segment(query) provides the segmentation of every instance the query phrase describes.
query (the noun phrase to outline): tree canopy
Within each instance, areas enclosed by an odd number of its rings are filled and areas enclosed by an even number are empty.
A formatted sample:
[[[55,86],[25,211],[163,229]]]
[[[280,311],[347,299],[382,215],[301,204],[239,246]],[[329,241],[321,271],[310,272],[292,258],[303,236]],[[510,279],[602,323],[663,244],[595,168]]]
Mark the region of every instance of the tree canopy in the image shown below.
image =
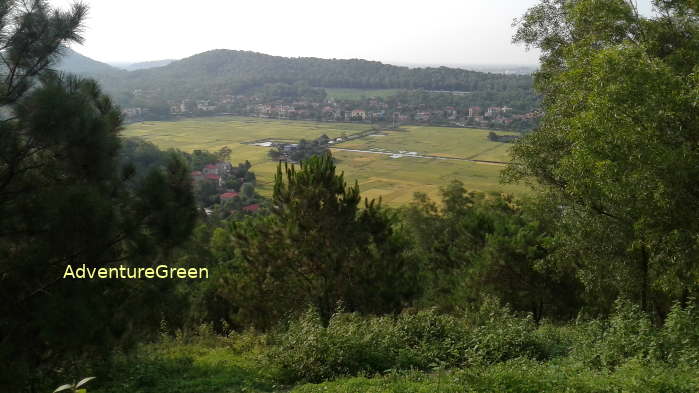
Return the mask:
[[[545,115],[538,129],[513,148],[513,163],[509,168],[509,179],[531,179],[547,193],[553,209],[560,211],[560,259],[578,265],[581,277],[589,289],[608,300],[618,295],[628,296],[638,301],[647,309],[666,309],[668,299],[686,299],[698,290],[699,276],[699,197],[699,126],[696,107],[699,95],[699,25],[696,1],[654,1],[658,13],[651,17],[641,16],[631,1],[545,0],[526,13],[519,23],[515,41],[542,49],[542,68],[535,76],[535,86],[542,93]]]
[[[103,267],[121,265],[149,266],[166,260],[169,249],[188,237],[196,217],[188,168],[181,159],[172,155],[164,165],[139,176],[134,165],[124,165],[119,156],[122,115],[94,81],[53,73],[50,69],[65,44],[81,41],[79,34],[87,9],[78,3],[68,11],[52,10],[45,1],[35,0],[26,2],[0,1],[0,24],[4,28],[0,40],[0,57],[4,63],[0,72],[0,102],[2,113],[0,124],[0,303],[0,363],[13,366],[0,369],[0,386],[8,387],[23,383],[27,372],[38,376],[57,362],[81,357],[136,336],[134,328],[144,323],[158,323],[160,318],[148,312],[158,308],[158,295],[167,282],[132,280],[73,280],[63,278],[68,266]]]

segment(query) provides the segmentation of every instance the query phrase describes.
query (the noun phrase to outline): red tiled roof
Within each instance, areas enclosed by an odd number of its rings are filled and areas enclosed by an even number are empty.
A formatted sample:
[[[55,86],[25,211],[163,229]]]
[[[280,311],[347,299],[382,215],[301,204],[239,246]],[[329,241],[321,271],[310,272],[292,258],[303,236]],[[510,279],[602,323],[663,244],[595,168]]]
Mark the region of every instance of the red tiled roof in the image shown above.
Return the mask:
[[[227,192],[220,195],[221,200],[222,199],[230,199],[238,196],[239,194],[236,192]]]
[[[202,172],[200,171],[192,171],[191,174],[193,176],[201,176],[202,174]]]
[[[260,207],[260,205],[258,204],[254,204],[243,207],[242,209],[246,211],[253,212],[257,211]]]
[[[209,174],[205,176],[207,177],[205,178],[213,180],[218,180],[220,176],[212,174]]]

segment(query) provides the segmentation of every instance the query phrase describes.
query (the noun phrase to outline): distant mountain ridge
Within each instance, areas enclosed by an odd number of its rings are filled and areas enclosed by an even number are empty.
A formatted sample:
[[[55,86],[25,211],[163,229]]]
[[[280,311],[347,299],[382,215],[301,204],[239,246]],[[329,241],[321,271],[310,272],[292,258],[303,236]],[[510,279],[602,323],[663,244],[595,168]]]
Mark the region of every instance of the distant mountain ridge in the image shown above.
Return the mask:
[[[118,67],[128,71],[132,71],[144,69],[156,68],[165,66],[177,60],[175,59],[162,59],[164,60],[147,61],[143,62],[139,62],[125,65],[122,67]]]
[[[447,67],[412,68],[385,64],[380,62],[357,59],[326,59],[307,57],[290,58],[247,51],[216,49],[191,56],[159,67],[129,71],[123,71],[90,59],[71,51],[70,55],[78,59],[64,59],[63,66],[66,70],[78,73],[89,71],[89,75],[99,80],[107,92],[120,97],[128,95],[137,90],[172,101],[187,99],[207,99],[229,95],[245,94],[268,84],[282,83],[289,84],[300,83],[315,87],[336,88],[445,90],[466,92],[504,94],[520,97],[535,97],[531,75],[510,75],[487,73]]]
[[[108,64],[94,60],[75,51],[69,48],[62,48],[63,55],[54,67],[55,69],[60,71],[92,76],[99,75],[120,73],[122,71]]]

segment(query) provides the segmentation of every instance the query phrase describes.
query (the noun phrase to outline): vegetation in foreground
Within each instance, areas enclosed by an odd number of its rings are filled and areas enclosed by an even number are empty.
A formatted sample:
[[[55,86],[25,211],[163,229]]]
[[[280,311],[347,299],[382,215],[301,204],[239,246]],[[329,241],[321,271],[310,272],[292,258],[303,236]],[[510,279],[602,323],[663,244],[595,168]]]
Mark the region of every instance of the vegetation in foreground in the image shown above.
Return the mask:
[[[363,317],[356,314],[335,313],[326,327],[315,312],[309,311],[287,326],[264,335],[249,332],[215,335],[207,324],[192,332],[169,334],[164,330],[157,343],[142,346],[134,353],[117,357],[102,373],[94,391],[98,393],[129,391],[148,393],[174,392],[211,393],[232,391],[263,392],[557,392],[696,392],[699,386],[699,335],[690,333],[699,319],[696,308],[675,306],[664,328],[653,328],[647,315],[628,302],[620,301],[609,319],[579,320],[568,325],[534,324],[532,320],[490,301],[479,310],[458,316],[450,316],[427,310],[390,317]]]

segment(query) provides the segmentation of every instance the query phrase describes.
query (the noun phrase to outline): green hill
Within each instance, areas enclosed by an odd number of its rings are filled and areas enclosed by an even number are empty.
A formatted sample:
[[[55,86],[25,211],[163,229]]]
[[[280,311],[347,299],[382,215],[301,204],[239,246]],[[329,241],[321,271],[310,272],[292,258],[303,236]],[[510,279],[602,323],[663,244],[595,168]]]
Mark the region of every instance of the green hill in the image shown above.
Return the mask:
[[[209,99],[228,94],[244,94],[267,84],[276,83],[303,83],[310,86],[331,88],[396,89],[414,89],[459,91],[474,94],[504,95],[530,98],[535,101],[531,75],[511,75],[488,73],[443,67],[411,68],[358,59],[346,59],[296,58],[273,56],[254,52],[218,49],[205,52],[160,67],[123,72],[105,64],[93,61],[83,56],[68,56],[63,68],[73,72],[85,72],[97,78],[109,93],[119,96],[137,89],[156,92],[161,98],[175,100],[189,98]]]

